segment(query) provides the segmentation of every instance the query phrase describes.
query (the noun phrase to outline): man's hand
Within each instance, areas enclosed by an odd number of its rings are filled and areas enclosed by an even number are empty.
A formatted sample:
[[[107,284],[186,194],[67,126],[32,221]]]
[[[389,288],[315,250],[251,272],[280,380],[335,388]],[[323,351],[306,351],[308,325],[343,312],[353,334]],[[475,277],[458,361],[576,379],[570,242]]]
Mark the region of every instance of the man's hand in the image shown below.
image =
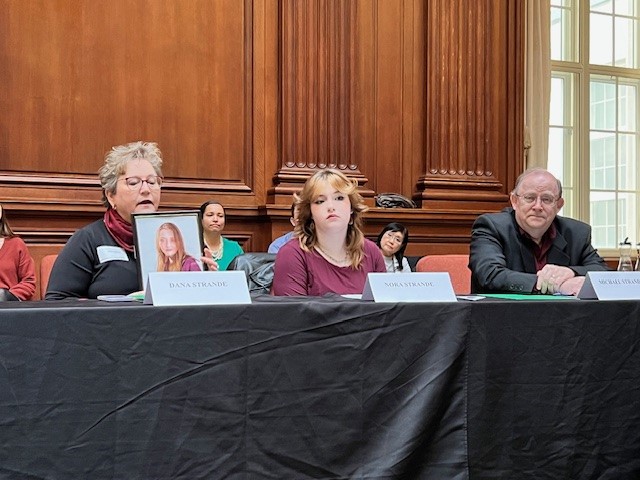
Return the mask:
[[[560,286],[556,291],[564,295],[577,295],[582,287],[585,280],[585,276],[576,276],[569,279],[564,282]]]
[[[541,270],[537,272],[537,278],[536,289],[545,294],[553,294],[560,291],[559,289],[561,285],[570,279],[575,277],[575,272],[567,267],[550,264],[546,264]]]

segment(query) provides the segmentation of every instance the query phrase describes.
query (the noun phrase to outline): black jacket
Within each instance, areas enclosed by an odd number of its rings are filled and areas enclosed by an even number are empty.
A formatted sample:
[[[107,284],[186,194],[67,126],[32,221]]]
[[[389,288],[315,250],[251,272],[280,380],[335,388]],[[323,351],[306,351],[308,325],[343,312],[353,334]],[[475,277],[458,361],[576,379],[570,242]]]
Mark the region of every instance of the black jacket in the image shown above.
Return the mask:
[[[535,259],[533,253],[524,243],[515,219],[515,213],[511,207],[498,213],[484,214],[477,218],[472,229],[469,267],[472,273],[472,292],[477,293],[499,292],[532,293],[537,281]],[[547,255],[547,263],[571,268],[579,276],[584,276],[587,271],[596,271],[609,270],[604,261],[591,245],[591,227],[585,223],[573,219],[556,216],[554,220],[557,234]]]

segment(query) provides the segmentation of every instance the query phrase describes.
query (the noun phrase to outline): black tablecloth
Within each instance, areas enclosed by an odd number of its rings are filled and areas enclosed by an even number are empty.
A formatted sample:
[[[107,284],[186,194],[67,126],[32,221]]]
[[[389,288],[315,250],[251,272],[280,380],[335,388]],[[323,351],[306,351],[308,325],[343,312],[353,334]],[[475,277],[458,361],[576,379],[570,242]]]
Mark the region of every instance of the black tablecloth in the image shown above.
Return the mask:
[[[429,479],[520,478],[640,478],[640,369],[639,334],[640,302],[530,301],[488,301],[448,304],[380,304],[346,300],[339,297],[287,299],[257,296],[251,305],[170,307],[84,302],[33,302],[0,306],[0,478],[102,479],[224,478],[325,479],[422,478]]]

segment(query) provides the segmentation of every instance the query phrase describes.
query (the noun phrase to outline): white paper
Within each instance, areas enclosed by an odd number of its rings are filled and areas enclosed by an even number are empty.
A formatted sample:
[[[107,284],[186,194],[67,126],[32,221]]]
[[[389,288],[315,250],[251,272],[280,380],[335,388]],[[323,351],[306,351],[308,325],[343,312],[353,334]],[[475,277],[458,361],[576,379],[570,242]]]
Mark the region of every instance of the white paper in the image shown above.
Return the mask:
[[[129,261],[129,259],[126,252],[123,248],[115,246],[102,245],[97,247],[97,252],[100,263],[103,263],[111,261]]]
[[[97,298],[99,300],[109,302],[131,302],[136,301],[136,299],[127,295],[98,295]]]
[[[359,300],[362,299],[362,294],[343,294],[342,297],[349,299],[355,299]]]
[[[477,301],[486,298],[486,297],[478,295],[459,295],[455,298],[462,300],[471,301]]]

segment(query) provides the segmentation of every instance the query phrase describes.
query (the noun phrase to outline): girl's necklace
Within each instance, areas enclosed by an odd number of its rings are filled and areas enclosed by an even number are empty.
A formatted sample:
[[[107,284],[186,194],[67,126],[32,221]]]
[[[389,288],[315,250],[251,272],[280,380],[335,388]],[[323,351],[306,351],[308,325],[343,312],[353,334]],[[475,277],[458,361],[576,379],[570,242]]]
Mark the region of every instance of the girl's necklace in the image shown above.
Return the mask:
[[[347,255],[341,260],[339,260],[330,255],[325,251],[321,248],[319,244],[318,243],[315,247],[318,251],[335,263],[341,265],[347,262]]]

